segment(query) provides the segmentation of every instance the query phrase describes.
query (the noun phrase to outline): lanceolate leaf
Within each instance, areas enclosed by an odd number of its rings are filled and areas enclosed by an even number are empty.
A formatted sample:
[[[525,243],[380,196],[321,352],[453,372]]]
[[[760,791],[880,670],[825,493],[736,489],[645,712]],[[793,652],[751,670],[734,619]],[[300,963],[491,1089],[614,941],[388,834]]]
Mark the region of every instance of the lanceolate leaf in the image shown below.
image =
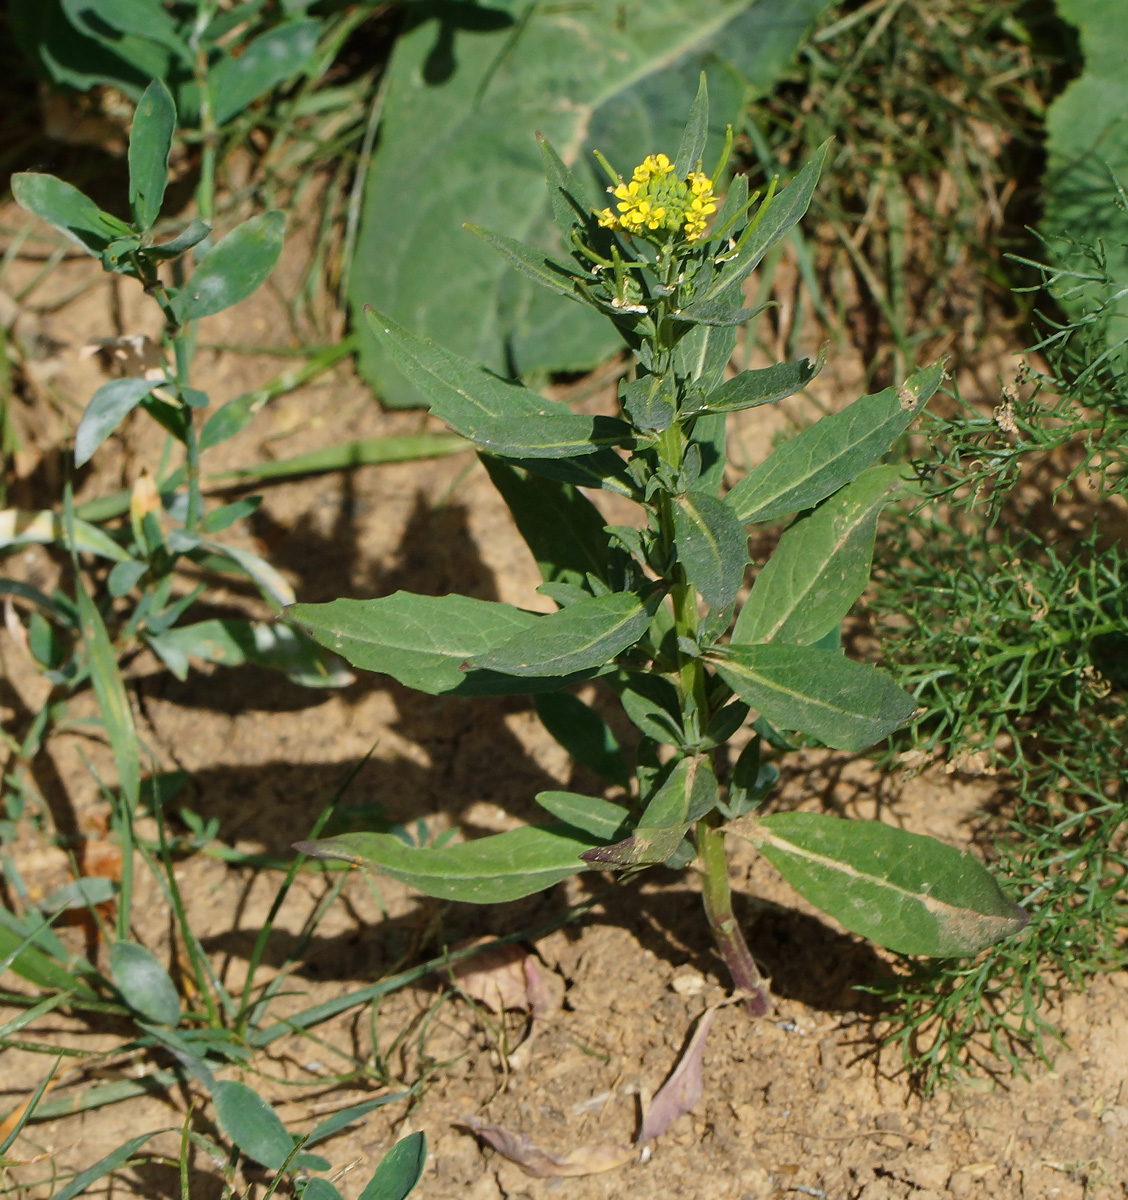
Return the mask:
[[[876,667],[846,659],[839,651],[771,643],[760,645],[730,645],[716,660],[717,673],[745,700],[776,726],[812,735],[833,748],[855,751],[865,749],[906,722],[916,709],[916,701]]]
[[[175,108],[172,97],[162,80],[156,79],[149,85],[138,104],[130,134],[128,157],[129,169],[129,198],[137,228],[142,231],[150,229],[159,215],[168,178],[168,162],[176,120]]]
[[[380,1162],[373,1176],[361,1192],[358,1200],[406,1200],[421,1177],[427,1162],[427,1143],[425,1134],[421,1131],[410,1134],[396,1142]]]
[[[706,602],[717,608],[725,608],[735,600],[743,579],[744,569],[748,560],[746,532],[732,507],[724,500],[705,491],[693,491],[675,498],[673,510],[675,535],[679,558],[685,569],[688,581],[699,591]]]
[[[1022,930],[1029,918],[1027,912],[1005,897],[984,864],[949,845],[878,822],[839,819],[821,814],[788,812],[761,817],[747,816],[727,826],[726,830],[752,841],[799,893],[855,933],[900,953],[938,957],[969,955]]]
[[[631,776],[614,735],[602,717],[593,709],[571,693],[559,691],[537,697],[535,705],[538,716],[548,732],[579,764],[615,784],[625,787],[629,786]]]
[[[411,847],[392,834],[358,833],[296,845],[302,852],[321,858],[338,859],[387,874],[430,896],[473,903],[499,903],[537,892],[589,867],[579,856],[596,841],[580,835],[574,825],[528,826],[439,849]]]
[[[247,1085],[236,1081],[219,1081],[212,1092],[218,1124],[226,1136],[246,1155],[262,1165],[276,1169],[280,1168],[292,1151],[294,1142],[280,1119],[269,1104]]]
[[[339,653],[356,667],[391,675],[404,685],[433,694],[456,690],[467,678],[463,666],[470,658],[506,641],[516,632],[529,629],[539,620],[535,614],[508,605],[457,595],[434,597],[398,592],[388,597],[364,601],[341,599],[324,604],[297,604],[287,610],[286,616],[309,631],[318,641]]]
[[[557,612],[536,618],[534,624],[492,648],[468,658],[469,665],[518,676],[564,675],[601,667],[642,637],[649,623],[650,613],[640,600],[630,593],[615,593],[578,601]]]
[[[624,836],[631,823],[631,814],[627,809],[597,797],[562,791],[539,792],[536,798],[537,803],[560,821],[599,841],[613,841]]]
[[[879,513],[903,485],[902,468],[895,466],[872,467],[791,526],[782,536],[772,556],[757,576],[752,591],[738,618],[732,636],[734,643],[783,642],[812,645],[839,624],[868,583]]]
[[[841,412],[824,418],[782,445],[734,487],[727,498],[744,522],[764,521],[810,507],[856,477],[889,450],[938,387],[944,375],[943,364],[939,362],[914,374],[904,384],[858,400]]]
[[[11,183],[14,199],[26,210],[46,221],[88,252],[99,256],[113,240],[131,233],[128,225],[98,208],[96,204],[76,188],[51,175],[26,172],[13,175]]]
[[[316,20],[303,20],[285,24],[255,38],[238,57],[225,56],[209,75],[216,122],[222,126],[245,109],[250,103],[300,71],[316,50],[320,22]]]
[[[614,588],[623,586],[626,554],[612,546],[604,527],[605,519],[590,501],[572,486],[566,483],[539,478],[492,456],[484,455],[482,461],[492,481],[505,500],[526,543],[536,559],[542,576],[548,582],[564,582],[586,587],[589,574]]]
[[[167,971],[149,950],[135,942],[119,941],[110,948],[109,956],[111,973],[115,984],[130,1007],[146,1018],[159,1024],[173,1026],[178,1024],[181,1013],[179,997]]]
[[[98,388],[84,412],[75,435],[75,462],[77,466],[83,466],[123,419],[131,411],[162,382],[138,378],[129,377],[114,380]]]
[[[825,346],[815,360],[805,359],[742,372],[696,403],[688,406],[686,412],[733,412],[779,401],[800,391],[820,372],[825,362]]]
[[[285,229],[285,214],[275,210],[251,218],[233,229],[205,254],[175,300],[180,320],[188,321],[223,311],[249,296],[264,282],[276,265],[282,249]]]
[[[601,445],[623,442],[627,427],[620,421],[574,413],[563,403],[547,399],[517,383],[507,382],[425,338],[417,337],[375,310],[367,309],[367,322],[404,376],[426,396],[431,410],[459,433],[496,454],[517,458],[562,458],[589,454]]]

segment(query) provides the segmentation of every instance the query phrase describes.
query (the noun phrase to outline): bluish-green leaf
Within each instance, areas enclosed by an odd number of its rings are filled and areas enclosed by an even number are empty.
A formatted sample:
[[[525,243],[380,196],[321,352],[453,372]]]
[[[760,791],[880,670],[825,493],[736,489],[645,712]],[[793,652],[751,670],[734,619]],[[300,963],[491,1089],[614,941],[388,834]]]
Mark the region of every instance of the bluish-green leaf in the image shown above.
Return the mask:
[[[221,1130],[241,1152],[259,1164],[278,1170],[293,1151],[294,1140],[270,1105],[250,1087],[238,1081],[219,1081],[212,1092],[217,1122]]]
[[[810,507],[837,490],[885,455],[939,386],[944,374],[942,361],[913,374],[904,384],[859,399],[841,412],[825,417],[784,443],[734,487],[727,497],[743,522],[764,521]]]
[[[150,1131],[129,1139],[92,1165],[76,1175],[52,1195],[54,1200],[73,1200],[87,1190],[92,1184],[125,1164],[139,1148],[159,1131]]]
[[[916,709],[916,701],[893,682],[890,677],[871,665],[853,662],[837,651],[811,647],[769,643],[758,645],[731,645],[716,656],[716,671],[734,691],[776,726],[814,736],[829,746],[850,751],[864,750],[905,723]]]
[[[128,154],[129,174],[129,200],[137,228],[144,232],[151,228],[159,216],[168,179],[168,163],[176,121],[175,106],[171,95],[163,81],[155,78],[146,90],[138,104],[131,129]]]
[[[142,248],[141,252],[148,257],[160,260],[176,258],[204,240],[211,233],[211,226],[195,218],[180,234],[164,243],[154,244]]]
[[[405,1200],[421,1177],[427,1161],[427,1144],[425,1134],[419,1130],[400,1140],[387,1152],[370,1181],[361,1192],[358,1200]]]
[[[785,531],[771,557],[758,574],[750,595],[738,618],[731,637],[734,643],[783,642],[812,645],[839,625],[868,583],[879,514],[904,485],[903,468],[895,466],[871,467]]]
[[[49,510],[30,512],[14,509],[0,510],[0,550],[14,549],[27,544],[59,544],[117,562],[132,561],[129,554],[98,526],[76,518],[72,526],[73,537],[68,537],[61,516]]]
[[[628,809],[600,798],[564,791],[547,791],[536,794],[536,802],[553,816],[567,825],[599,841],[611,842],[624,837],[633,820]]]
[[[357,833],[296,845],[303,852],[320,858],[341,860],[382,872],[430,896],[473,903],[499,903],[541,891],[570,876],[589,868],[579,855],[592,847],[594,839],[580,836],[576,828],[566,825],[528,826],[442,848],[411,847],[393,834]]]
[[[77,466],[83,466],[123,419],[131,411],[162,382],[140,378],[128,377],[110,381],[98,388],[84,412],[75,435],[75,462]]]
[[[800,894],[853,932],[900,953],[940,957],[970,955],[1023,929],[1029,918],[1027,912],[1007,898],[983,863],[942,842],[875,821],[846,820],[821,814],[787,812],[761,817],[743,817],[725,829],[753,842]]]
[[[320,24],[317,20],[303,20],[284,24],[253,39],[237,57],[225,55],[209,74],[215,117],[218,124],[222,127],[254,101],[302,70],[315,52]]]
[[[636,596],[628,593],[614,593],[579,601],[559,611],[537,618],[532,625],[490,649],[470,657],[470,665],[518,676],[565,675],[603,666],[642,637],[650,620],[648,610]]]
[[[147,1019],[161,1025],[175,1026],[179,1023],[181,1012],[179,996],[166,970],[148,949],[134,942],[120,941],[110,947],[109,956],[110,971],[115,984],[128,1005]]]
[[[286,616],[309,631],[318,641],[339,653],[354,666],[391,675],[404,685],[433,694],[452,691],[465,681],[464,664],[474,656],[504,642],[516,632],[530,628],[539,620],[535,614],[507,605],[454,594],[435,598],[398,591],[390,597],[363,601],[340,599],[324,604],[297,604],[288,609]]]
[[[305,1140],[304,1146],[308,1148],[328,1138],[357,1121],[379,1107],[411,1098],[411,1092],[399,1092],[382,1095],[372,1100],[365,1101],[338,1111],[325,1118],[317,1124]]]
[[[428,339],[414,336],[386,316],[371,309],[365,311],[368,323],[402,373],[426,397],[432,412],[461,434],[495,454],[516,458],[562,458],[589,454],[603,444],[624,442],[627,429],[621,422],[572,412],[565,404],[545,398],[518,383],[505,381]]]
[[[538,696],[534,702],[538,716],[548,732],[571,756],[577,763],[615,784],[627,788],[631,777],[615,736],[601,716],[593,709],[571,693],[561,691]]]
[[[91,254],[99,256],[111,242],[132,232],[128,225],[102,210],[78,189],[51,175],[29,172],[12,175],[11,184],[13,196],[22,208],[44,220]]]
[[[825,345],[815,360],[805,359],[742,372],[696,402],[689,404],[685,410],[689,414],[700,412],[729,413],[779,401],[804,389],[821,370],[825,362]]]
[[[175,300],[175,306],[180,320],[185,322],[220,312],[236,304],[250,295],[264,282],[276,265],[283,246],[286,220],[282,211],[274,210],[251,218],[234,228],[205,254]]]
[[[740,587],[748,559],[747,534],[731,505],[725,500],[704,491],[692,491],[675,498],[673,509],[675,537],[679,560],[685,570],[687,579],[712,607],[724,609],[734,602]]]

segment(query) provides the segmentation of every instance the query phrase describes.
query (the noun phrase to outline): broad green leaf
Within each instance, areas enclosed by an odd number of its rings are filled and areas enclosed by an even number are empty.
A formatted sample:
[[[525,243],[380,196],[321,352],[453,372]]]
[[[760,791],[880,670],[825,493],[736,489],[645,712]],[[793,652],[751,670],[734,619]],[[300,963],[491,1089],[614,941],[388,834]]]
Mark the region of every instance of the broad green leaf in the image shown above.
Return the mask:
[[[293,682],[305,687],[336,688],[348,686],[355,678],[338,657],[327,652],[305,633],[283,622],[269,623],[237,618],[215,618],[190,625],[177,627],[148,638],[147,642],[179,679],[187,678],[188,659],[193,658],[228,666],[250,663],[281,671]]]
[[[674,528],[678,557],[688,580],[712,607],[724,609],[734,602],[742,582],[748,555],[747,533],[732,507],[727,501],[705,491],[693,491],[676,497],[673,506]]]
[[[810,507],[850,481],[887,452],[939,386],[945,374],[942,361],[913,374],[904,384],[857,400],[841,412],[823,418],[783,444],[735,486],[727,497],[743,522],[764,521]]]
[[[53,1194],[53,1200],[73,1200],[87,1190],[93,1183],[123,1166],[144,1143],[161,1131],[154,1130],[129,1139],[92,1165],[79,1173]]]
[[[917,707],[914,699],[877,668],[847,659],[838,651],[770,643],[759,645],[729,645],[716,660],[717,672],[733,690],[776,726],[808,734],[837,749],[855,751],[864,750],[908,721]]]
[[[615,844],[586,851],[583,858],[594,865],[637,866],[664,863],[678,850],[690,825],[715,807],[717,799],[717,784],[708,756],[682,757],[649,802],[632,833],[626,839]]]
[[[614,841],[624,836],[632,821],[629,810],[600,798],[564,791],[547,791],[536,794],[536,802],[553,816],[567,825],[599,841]]]
[[[88,32],[95,31],[113,42],[120,39],[109,37],[110,31],[157,43],[169,50],[189,69],[193,66],[193,53],[178,33],[176,22],[157,0],[63,0],[63,6],[73,21]],[[153,78],[165,78],[161,74]]]
[[[131,233],[129,226],[101,209],[78,189],[50,175],[28,172],[12,175],[11,184],[13,196],[22,208],[44,220],[91,254],[100,255],[113,240]]]
[[[343,1200],[340,1191],[331,1183],[327,1180],[319,1177],[311,1177],[301,1191],[302,1200]]]
[[[128,377],[110,381],[97,389],[84,412],[75,435],[75,465],[83,466],[126,415],[162,382],[139,378]]]
[[[1124,235],[1125,219],[1121,189],[1128,183],[1128,77],[1128,8],[1119,0],[1056,0],[1058,15],[1078,30],[1085,68],[1050,105],[1045,120],[1047,162],[1042,184],[1043,233],[1066,240],[1050,242],[1054,262],[1081,273],[1064,279],[1054,296],[1072,318],[1093,312],[1099,305],[1111,305],[1114,318],[1108,325],[1110,343],[1120,343],[1124,336],[1124,317],[1128,315],[1128,297],[1122,287],[1128,276],[1128,239]],[[1099,283],[1094,277],[1093,263],[1078,245],[1100,246],[1112,284]]]
[[[541,477],[583,487],[588,487],[611,491],[631,499],[637,499],[637,488],[622,458],[611,449],[603,448],[593,453],[561,459],[541,458],[510,458],[511,465],[524,469]]]
[[[619,694],[628,717],[646,736],[664,744],[681,745],[686,738],[681,725],[681,706],[677,690],[669,680],[661,676],[644,672],[632,672],[610,677],[608,681]]]
[[[435,848],[414,848],[392,834],[358,833],[297,845],[298,850],[316,857],[341,860],[382,872],[430,896],[473,903],[500,903],[539,891],[588,868],[580,856],[596,839],[580,837],[576,828],[566,825],[525,826],[463,843]]]
[[[129,201],[137,228],[143,232],[151,228],[159,216],[168,179],[168,163],[176,121],[175,106],[171,95],[163,82],[156,78],[146,90],[138,104],[131,129],[128,154],[129,174]]]
[[[733,257],[725,263],[714,282],[696,299],[696,303],[706,303],[722,296],[724,292],[743,281],[760,262],[769,249],[792,229],[805,214],[814,193],[830,143],[828,140],[814,152],[795,177],[776,193],[751,234]]]
[[[15,549],[28,544],[57,544],[63,546],[70,544],[65,532],[62,517],[49,510],[31,512],[15,509],[0,510],[0,551]],[[89,553],[117,562],[132,562],[129,554],[98,526],[76,518],[73,523],[73,548],[82,553]]]
[[[766,368],[744,371],[695,403],[690,403],[685,410],[689,414],[697,412],[729,413],[779,401],[804,389],[821,370],[825,362],[825,345],[815,360],[807,359],[774,365]]]
[[[234,228],[205,254],[176,298],[175,307],[180,320],[186,322],[223,311],[251,295],[266,279],[275,267],[283,247],[286,219],[282,211],[274,210],[251,218]]]
[[[529,629],[540,619],[535,614],[504,604],[454,594],[435,598],[398,591],[390,597],[364,601],[341,599],[324,604],[297,604],[287,610],[286,617],[305,628],[320,642],[340,654],[354,666],[391,675],[404,685],[432,694],[455,691],[465,680],[464,664],[474,656],[500,644],[517,632]]]
[[[669,377],[661,375],[647,375],[630,382],[620,382],[619,397],[623,411],[636,427],[645,432],[660,432],[670,427],[677,413],[677,401]]]
[[[578,601],[559,611],[537,618],[532,625],[490,649],[470,657],[470,665],[518,676],[565,675],[603,666],[642,637],[651,619],[648,610],[636,596],[628,593],[613,594]]]
[[[753,95],[766,93],[787,65],[826,0],[649,0],[624,12],[615,4],[528,6],[526,0],[497,0],[474,9],[473,29],[449,16],[455,10],[435,2],[412,6],[389,65],[380,140],[369,169],[350,297],[356,322],[364,304],[375,304],[414,332],[441,339],[452,351],[496,370],[585,370],[613,352],[619,342],[608,322],[580,305],[568,304],[514,273],[507,261],[461,228],[466,221],[550,251],[559,243],[546,203],[544,167],[533,134],[541,130],[576,177],[577,197],[585,208],[607,201],[591,150],[599,147],[627,176],[646,154],[663,150],[673,158],[704,67],[708,69],[713,121],[705,157],[710,167],[728,121],[737,122]],[[394,406],[421,403],[414,382],[404,379],[386,348],[365,338],[359,365],[384,401]]]
[[[427,1144],[425,1134],[420,1131],[411,1134],[400,1140],[387,1152],[369,1182],[360,1193],[359,1200],[405,1200],[421,1177],[427,1161]]]
[[[217,124],[223,126],[245,109],[249,104],[302,70],[316,51],[320,23],[316,20],[303,20],[284,24],[259,36],[244,46],[238,57],[226,56],[208,73]]]
[[[220,1081],[215,1086],[212,1097],[219,1127],[241,1152],[258,1163],[274,1169],[280,1168],[294,1149],[294,1141],[271,1106],[250,1087],[237,1081]]]
[[[575,413],[560,401],[551,401],[518,383],[508,382],[425,338],[416,337],[384,315],[369,308],[366,312],[368,324],[406,378],[426,397],[431,411],[458,432],[493,453],[515,458],[562,458],[588,454],[602,445],[624,442],[627,427],[615,420]]]
[[[166,970],[148,949],[134,942],[120,941],[110,947],[109,956],[110,971],[115,984],[129,1006],[144,1017],[160,1025],[175,1026],[179,1023],[181,1012],[179,996]]]
[[[715,496],[719,493],[723,480],[727,459],[727,436],[726,425],[727,419],[725,414],[705,414],[696,418],[690,440],[690,447],[696,446],[701,455],[701,470],[694,486],[695,491],[708,493]]]
[[[759,573],[732,632],[733,643],[786,642],[812,645],[840,624],[869,581],[878,520],[881,511],[904,485],[903,467],[881,466],[870,468],[792,525],[781,537],[775,551]]]
[[[601,716],[593,709],[571,693],[561,691],[538,696],[535,701],[537,714],[547,731],[571,756],[577,763],[615,784],[628,788],[631,776],[615,736]]]
[[[821,814],[787,812],[761,817],[744,817],[724,828],[753,842],[802,896],[856,933],[899,953],[938,957],[970,955],[1023,929],[1030,916],[1005,896],[987,868],[976,859],[930,837],[913,834],[880,822],[842,819]]]
[[[535,558],[543,579],[548,582],[564,582],[586,587],[589,574],[614,588],[624,584],[625,554],[611,545],[602,515],[589,500],[569,484],[539,478],[495,457],[482,455],[482,461],[492,481],[505,500],[522,536]]]

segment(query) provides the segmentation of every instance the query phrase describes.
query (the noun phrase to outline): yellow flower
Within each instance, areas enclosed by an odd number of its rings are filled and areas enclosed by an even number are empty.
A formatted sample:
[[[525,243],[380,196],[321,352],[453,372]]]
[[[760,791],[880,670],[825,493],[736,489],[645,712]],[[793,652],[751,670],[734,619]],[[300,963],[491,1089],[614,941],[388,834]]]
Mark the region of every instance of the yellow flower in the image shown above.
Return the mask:
[[[666,154],[647,155],[635,169],[631,180],[608,190],[617,200],[618,216],[609,208],[596,212],[600,225],[607,228],[617,228],[629,234],[641,233],[645,230],[654,235],[650,240],[661,243],[681,235],[688,241],[698,240],[705,231],[708,216],[717,210],[711,180],[701,172],[690,172],[684,180],[676,178],[673,164]]]

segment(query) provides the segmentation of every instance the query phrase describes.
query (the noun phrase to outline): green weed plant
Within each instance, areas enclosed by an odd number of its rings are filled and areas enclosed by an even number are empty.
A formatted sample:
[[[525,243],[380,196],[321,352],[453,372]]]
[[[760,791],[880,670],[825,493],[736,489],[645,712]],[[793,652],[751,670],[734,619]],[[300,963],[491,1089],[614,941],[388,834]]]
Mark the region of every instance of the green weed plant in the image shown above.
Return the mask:
[[[618,789],[617,800],[565,791],[541,792],[536,801],[555,820],[461,843],[418,848],[384,833],[354,833],[302,845],[307,853],[375,868],[433,896],[479,904],[512,900],[591,869],[632,874],[653,865],[697,868],[709,925],[735,984],[755,1014],[770,1010],[770,994],[733,914],[725,841],[734,836],[751,842],[805,898],[863,937],[908,954],[967,956],[1022,929],[1027,919],[979,862],[933,839],[871,821],[848,821],[816,813],[759,812],[778,775],[768,754],[799,739],[860,753],[912,718],[918,702],[877,667],[847,659],[839,645],[841,622],[868,582],[878,514],[906,488],[901,469],[880,463],[943,380],[939,363],[819,421],[779,447],[724,493],[726,418],[802,391],[823,364],[801,359],[725,378],[739,328],[756,314],[742,305],[742,284],[807,211],[826,152],[822,146],[787,185],[753,196],[739,174],[722,202],[713,191],[727,160],[732,134],[710,175],[701,163],[709,125],[704,77],[675,157],[652,153],[626,179],[604,160],[611,206],[593,212],[559,155],[541,138],[551,205],[568,257],[554,257],[497,232],[473,230],[529,278],[608,320],[630,355],[614,417],[585,415],[477,366],[371,310],[372,334],[437,415],[474,444],[536,560],[556,611],[546,614],[458,595],[408,595],[292,606],[287,615],[357,667],[385,673],[422,692],[461,696],[532,694],[544,726],[576,759]],[[624,756],[605,720],[570,689],[593,678],[609,687],[641,737],[633,763]],[[739,606],[748,557],[748,527],[791,520]],[[638,524],[608,525],[582,488],[607,490],[638,505]],[[748,740],[737,756],[728,745],[741,729]]]

